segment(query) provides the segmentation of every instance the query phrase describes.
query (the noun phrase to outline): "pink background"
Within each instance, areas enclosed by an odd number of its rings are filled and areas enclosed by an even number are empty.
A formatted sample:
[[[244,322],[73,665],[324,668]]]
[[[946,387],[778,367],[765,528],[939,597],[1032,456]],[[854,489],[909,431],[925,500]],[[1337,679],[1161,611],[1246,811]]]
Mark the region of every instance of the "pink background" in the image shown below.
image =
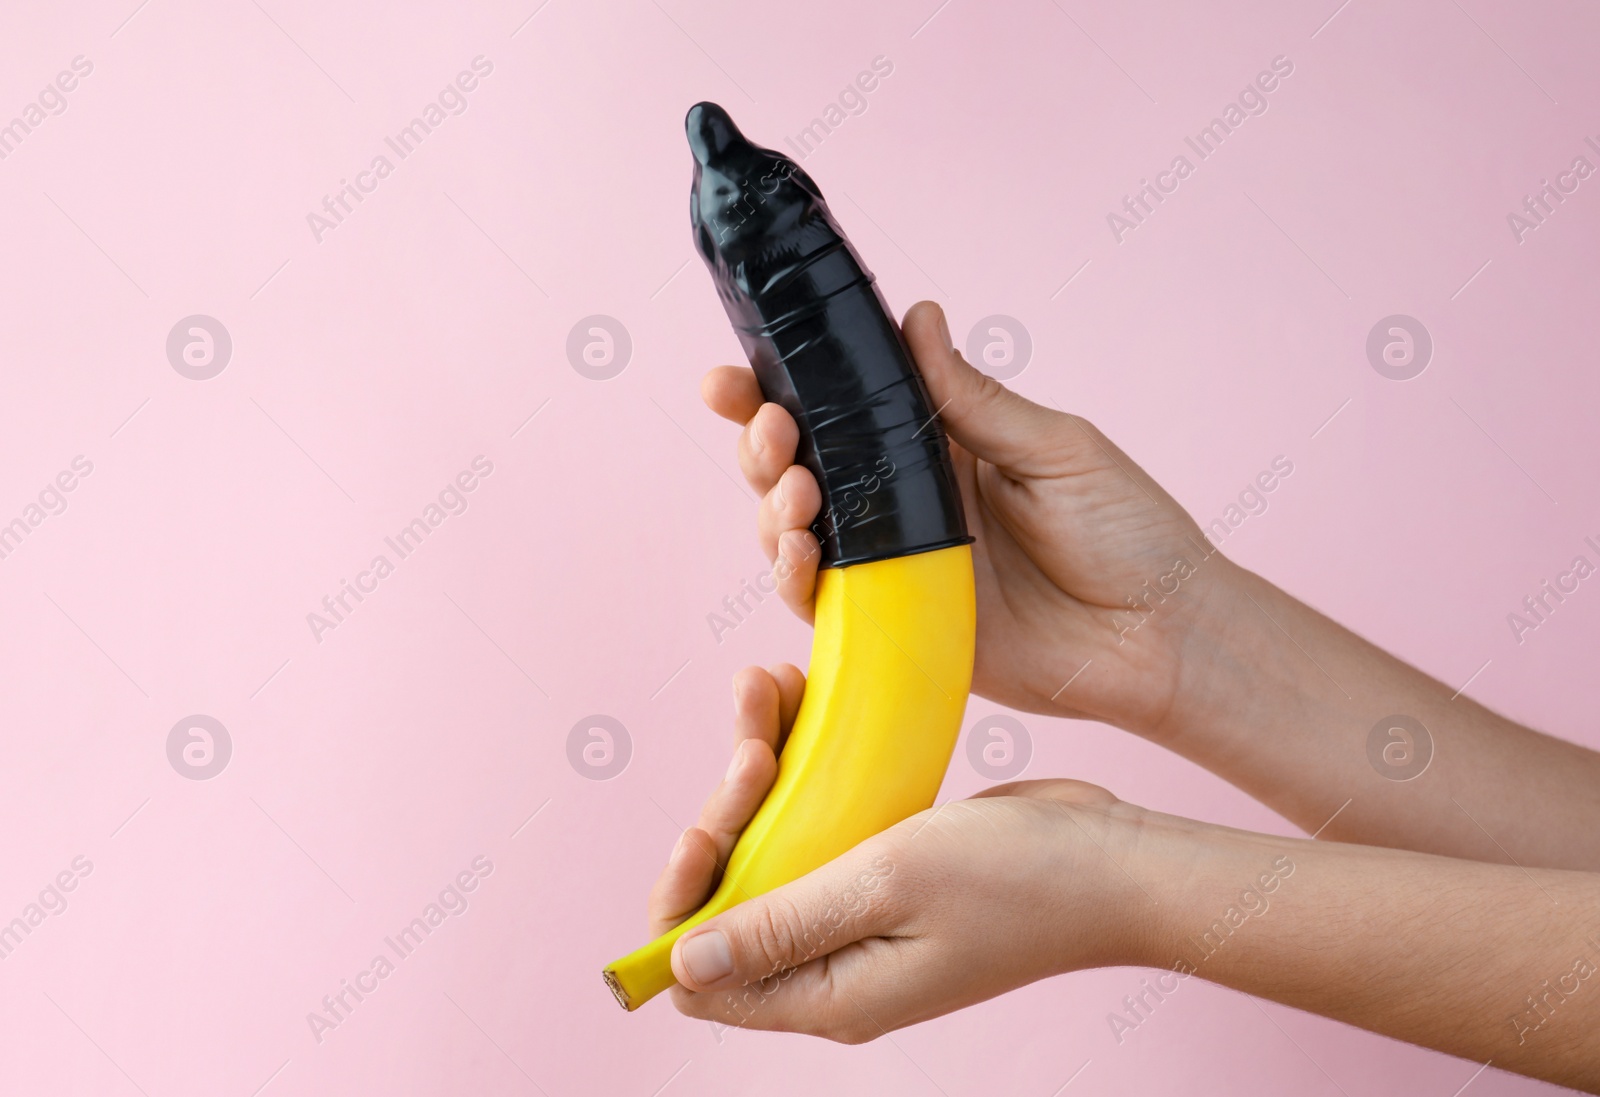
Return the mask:
[[[1115,969],[1056,979],[861,1048],[708,1027],[659,1004],[625,1016],[600,983],[600,966],[640,941],[647,885],[727,758],[730,673],[745,663],[805,659],[809,633],[770,599],[718,643],[705,617],[763,567],[728,427],[699,406],[698,375],[738,349],[688,238],[684,109],[712,97],[768,145],[799,132],[879,55],[895,69],[806,161],[898,311],[924,296],[945,303],[958,338],[992,312],[1019,318],[1036,348],[1014,387],[1091,417],[1207,523],[1281,453],[1296,469],[1225,550],[1449,683],[1538,727],[1595,744],[1600,593],[1587,585],[1519,646],[1505,617],[1600,533],[1594,433],[1599,176],[1519,245],[1505,218],[1599,134],[1593,5],[1472,0],[1179,4],[909,2],[791,6],[549,1],[343,6],[296,0],[100,0],[13,10],[0,33],[0,122],[83,54],[94,71],[0,163],[5,392],[0,404],[0,523],[18,516],[80,454],[94,470],[0,565],[1,923],[82,854],[93,871],[0,965],[0,1091],[61,1094],[820,1093],[1199,1093],[1455,1094],[1477,1067],[1193,982],[1118,1047],[1105,1020],[1144,973]],[[1036,744],[1028,775],[1078,775],[1153,808],[1285,834],[1293,828],[1206,773],[1110,728],[1024,716]],[[1120,244],[1105,217],[1279,54],[1296,66],[1255,116]],[[494,867],[454,915],[319,1044],[305,1019],[480,854]],[[455,514],[320,643],[305,619],[480,454],[494,466]],[[494,72],[320,244],[305,218],[480,54]],[[1420,318],[1437,350],[1415,381],[1386,381],[1365,359],[1368,329],[1393,312]],[[185,380],[164,352],[174,323],[199,312],[227,326],[235,353],[214,380]],[[226,725],[234,755],[219,777],[189,781],[167,760],[168,729],[196,712]],[[622,374],[594,382],[568,364],[567,333],[588,314],[616,317],[634,344]],[[596,712],[623,722],[633,747],[625,772],[597,782],[567,761],[568,729]],[[1530,1093],[1541,1087],[1488,1070],[1467,1093]],[[944,795],[983,786],[959,749]],[[975,698],[967,725],[997,710]]]

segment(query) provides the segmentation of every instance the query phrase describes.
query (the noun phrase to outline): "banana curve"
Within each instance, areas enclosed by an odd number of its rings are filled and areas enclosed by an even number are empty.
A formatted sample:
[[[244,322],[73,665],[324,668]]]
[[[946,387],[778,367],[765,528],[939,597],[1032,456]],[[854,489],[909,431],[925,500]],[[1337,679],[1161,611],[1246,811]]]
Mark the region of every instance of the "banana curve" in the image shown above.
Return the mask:
[[[975,598],[970,546],[964,544],[818,572],[816,623],[807,688],[779,761],[777,780],[730,855],[720,884],[707,903],[676,928],[608,966],[602,974],[619,1003],[631,1011],[675,983],[669,960],[674,942],[687,930],[742,902],[797,879],[892,825],[933,804],[960,731],[971,679],[975,632]]]

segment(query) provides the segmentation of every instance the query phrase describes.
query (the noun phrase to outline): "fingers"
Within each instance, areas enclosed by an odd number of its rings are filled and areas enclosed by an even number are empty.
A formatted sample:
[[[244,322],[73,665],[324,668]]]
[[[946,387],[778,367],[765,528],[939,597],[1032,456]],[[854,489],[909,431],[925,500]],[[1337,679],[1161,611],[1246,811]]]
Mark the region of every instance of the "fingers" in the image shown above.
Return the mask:
[[[707,372],[702,379],[701,394],[708,407],[719,415],[745,426],[737,447],[738,460],[746,479],[763,496],[771,490],[785,470],[794,463],[799,440],[799,430],[791,415],[777,404],[765,403],[752,370],[744,367],[718,366]]]
[[[808,529],[790,529],[780,534],[778,540],[778,552],[773,571],[780,597],[789,608],[809,624],[814,620],[814,599],[817,574],[820,562],[820,542]]]
[[[717,868],[713,844],[709,836],[695,828],[690,828],[681,835],[647,900],[647,915],[650,937],[658,936],[679,923],[703,903],[713,884]]]
[[[779,750],[793,725],[805,688],[805,677],[799,669],[791,664],[780,664],[770,668],[770,673],[776,683],[779,693],[779,713],[780,735]]]
[[[769,561],[776,561],[780,536],[790,531],[806,531],[821,509],[821,492],[812,474],[802,466],[789,465],[762,500],[758,510],[758,539]],[[791,561],[791,566],[798,566],[797,562]]]
[[[651,933],[656,936],[677,924],[700,906],[713,889],[739,835],[762,803],[776,776],[776,754],[795,717],[804,688],[804,675],[792,665],[780,664],[770,671],[748,666],[734,677],[735,718],[734,755],[724,779],[703,806],[698,824],[683,833],[652,891],[646,906]]]
[[[1065,416],[1029,401],[971,366],[953,348],[944,314],[936,303],[924,301],[912,306],[905,316],[903,332],[948,435],[979,458],[1002,468],[1035,475],[1047,472],[1039,457],[1056,447]]]
[[[780,719],[781,697],[780,685],[774,674],[763,668],[752,666],[743,669],[734,676],[733,685],[735,715],[734,726],[734,746],[736,755],[745,740],[753,739],[764,743],[773,753],[777,752],[780,735],[784,729]]]
[[[753,371],[749,367],[716,366],[705,374],[701,383],[701,398],[714,413],[741,425],[748,423],[764,400]]]
[[[905,1024],[906,998],[926,994],[914,957],[926,964],[937,961],[919,941],[870,937],[843,945],[832,953],[794,968],[781,969],[751,982],[723,990],[697,993],[680,984],[672,988],[673,1003],[682,1014],[728,1027],[799,1033],[851,1044],[867,1042]]]
[[[792,416],[779,405],[764,402],[752,370],[743,367],[721,366],[710,369],[701,382],[702,399],[715,413],[745,426],[737,445],[738,462],[748,482],[764,497],[758,512],[758,535],[763,550],[772,562],[780,597],[802,620],[812,621],[816,573],[820,561],[818,540],[807,528],[821,510],[821,493],[809,471],[794,465],[799,442],[799,429]]]
[[[761,404],[742,432],[737,447],[738,461],[748,482],[760,493],[765,494],[770,491],[785,471],[794,464],[799,440],[799,430],[793,418],[779,404]]]
[[[767,671],[755,667],[743,669],[735,679],[735,748],[723,781],[704,804],[697,827],[709,837],[717,865],[725,865],[739,835],[756,812],[775,779],[777,770],[776,752],[781,732],[780,718],[781,696],[777,681]]]
[[[899,921],[893,893],[894,864],[883,853],[882,843],[869,841],[795,882],[749,900],[686,933],[674,946],[671,963],[678,982],[691,993],[679,997],[679,1008],[698,1016],[697,1008],[710,1015],[724,1007],[708,999],[720,992],[780,978],[794,968],[794,1008],[803,1010],[806,996],[828,990],[818,982],[826,959],[862,940],[891,933]]]
[[[758,809],[776,778],[777,764],[773,748],[762,739],[748,738],[738,742],[723,781],[702,807],[697,828],[709,836],[716,864],[720,867],[725,865],[740,834]],[[773,717],[776,718],[776,698],[773,698]]]

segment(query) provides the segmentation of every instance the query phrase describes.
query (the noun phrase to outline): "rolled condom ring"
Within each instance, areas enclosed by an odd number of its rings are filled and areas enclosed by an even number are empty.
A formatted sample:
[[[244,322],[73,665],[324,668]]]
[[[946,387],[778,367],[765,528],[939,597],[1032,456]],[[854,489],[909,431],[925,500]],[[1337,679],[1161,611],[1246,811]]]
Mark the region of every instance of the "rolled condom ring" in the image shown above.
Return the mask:
[[[812,528],[821,545],[821,567],[842,567],[970,543],[947,441],[923,382],[871,274],[835,220],[815,182],[790,158],[748,142],[721,106],[704,101],[691,108],[685,122],[694,162],[690,217],[697,249],[709,268],[726,312],[750,361],[765,399],[785,407],[799,427],[798,463],[811,470],[821,490],[822,508]]]

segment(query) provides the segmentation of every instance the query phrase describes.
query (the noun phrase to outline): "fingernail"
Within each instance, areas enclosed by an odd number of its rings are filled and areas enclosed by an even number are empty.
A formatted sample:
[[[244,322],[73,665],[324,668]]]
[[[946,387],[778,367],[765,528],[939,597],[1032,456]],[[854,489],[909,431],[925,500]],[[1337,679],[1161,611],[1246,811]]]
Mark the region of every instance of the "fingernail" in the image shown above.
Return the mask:
[[[749,444],[752,455],[759,455],[763,452],[765,443],[760,431],[755,421],[753,419],[749,426]]]
[[[682,964],[693,981],[704,988],[717,983],[733,973],[733,960],[727,939],[720,931],[712,930],[693,936],[681,944],[680,957]]]
[[[773,491],[775,497],[776,509],[781,510],[785,508],[785,497],[782,478],[775,484]]]
[[[942,342],[946,351],[953,351],[953,341],[948,327],[947,320],[941,308],[938,315],[938,328]]]
[[[742,741],[736,748],[725,775],[725,782],[732,782],[743,766],[745,754]]]

